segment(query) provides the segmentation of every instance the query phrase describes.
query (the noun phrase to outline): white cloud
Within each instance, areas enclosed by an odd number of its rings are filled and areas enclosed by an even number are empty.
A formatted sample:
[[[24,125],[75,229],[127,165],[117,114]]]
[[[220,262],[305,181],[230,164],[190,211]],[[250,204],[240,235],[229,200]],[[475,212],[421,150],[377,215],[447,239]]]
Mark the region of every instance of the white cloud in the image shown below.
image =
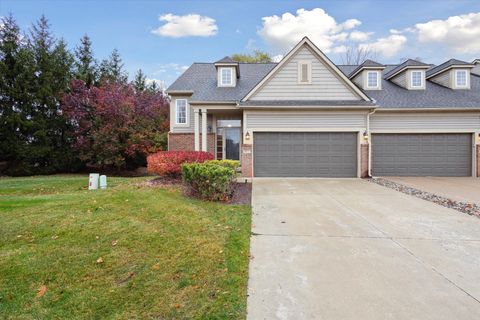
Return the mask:
[[[404,36],[399,34],[392,34],[387,37],[377,39],[375,42],[369,43],[364,43],[359,45],[359,48],[363,50],[370,50],[374,52],[382,55],[386,57],[391,57],[397,54],[404,46],[408,39]]]
[[[434,20],[424,23],[419,23],[414,26],[418,36],[418,41],[422,43],[439,43],[443,44],[447,47],[456,52],[463,53],[480,53],[480,12],[476,13],[472,13],[456,16],[452,16],[444,20]]]
[[[257,32],[263,39],[278,50],[284,51],[289,49],[301,40],[304,36],[308,36],[320,49],[326,52],[330,52],[337,44],[347,40],[349,35],[348,31],[352,30],[360,25],[361,21],[354,19],[349,19],[341,23],[337,23],[333,17],[328,14],[321,8],[315,8],[311,10],[298,9],[295,14],[287,12],[278,17],[277,15],[262,17],[263,25]]]
[[[154,75],[167,74],[173,74],[177,75],[177,76],[181,74],[186,70],[187,70],[189,66],[176,63],[169,63],[165,64],[160,64],[159,69],[153,73]]]
[[[157,86],[161,89],[165,89],[166,88],[165,81],[163,80],[152,78],[147,78],[146,80],[146,84],[149,85],[150,85],[155,82]]]
[[[342,54],[348,51],[348,47],[344,45],[341,45],[333,48],[333,52],[338,54]]]
[[[279,62],[283,59],[284,55],[280,54],[278,55],[276,55],[271,58],[272,62]]]
[[[206,16],[201,16],[197,14],[191,14],[180,16],[169,13],[159,17],[159,20],[166,23],[158,28],[153,30],[152,33],[160,36],[177,38],[182,37],[194,36],[205,37],[217,35],[218,29],[214,19]]]
[[[349,39],[356,42],[363,42],[368,40],[369,38],[373,33],[374,32],[372,32],[353,31],[352,31],[349,36]]]

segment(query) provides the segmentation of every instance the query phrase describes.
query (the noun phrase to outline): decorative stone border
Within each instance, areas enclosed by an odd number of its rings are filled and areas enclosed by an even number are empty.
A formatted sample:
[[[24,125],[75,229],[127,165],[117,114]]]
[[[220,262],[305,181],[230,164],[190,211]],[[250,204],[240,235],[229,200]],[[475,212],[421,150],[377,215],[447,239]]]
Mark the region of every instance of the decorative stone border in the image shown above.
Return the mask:
[[[466,213],[480,218],[480,206],[476,204],[472,203],[467,203],[450,199],[431,193],[423,191],[418,189],[394,182],[384,178],[371,178],[367,180],[374,183],[379,185],[384,186],[403,193],[414,196],[421,199],[435,203],[448,208],[454,209],[463,213]]]

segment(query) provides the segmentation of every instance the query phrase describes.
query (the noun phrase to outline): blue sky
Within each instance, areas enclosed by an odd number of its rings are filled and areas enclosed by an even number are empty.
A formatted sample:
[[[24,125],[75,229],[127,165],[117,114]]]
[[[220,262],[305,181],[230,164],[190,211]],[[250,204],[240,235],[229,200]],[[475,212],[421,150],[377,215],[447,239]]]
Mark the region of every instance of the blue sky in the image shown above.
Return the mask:
[[[334,62],[341,63],[342,52],[348,47],[364,47],[376,53],[376,60],[385,63],[397,63],[403,58],[419,58],[428,63],[440,63],[452,57],[469,61],[480,57],[480,1],[426,1],[340,1],[226,1],[59,1],[0,0],[0,16],[4,16],[11,12],[24,31],[44,13],[50,21],[54,34],[65,39],[71,48],[75,46],[82,35],[86,33],[91,37],[96,57],[101,59],[107,56],[113,48],[119,49],[130,77],[140,68],[152,79],[164,80],[168,86],[191,62],[212,62],[232,53],[249,52],[256,48],[270,53],[274,56],[283,54],[303,35],[308,35]]]

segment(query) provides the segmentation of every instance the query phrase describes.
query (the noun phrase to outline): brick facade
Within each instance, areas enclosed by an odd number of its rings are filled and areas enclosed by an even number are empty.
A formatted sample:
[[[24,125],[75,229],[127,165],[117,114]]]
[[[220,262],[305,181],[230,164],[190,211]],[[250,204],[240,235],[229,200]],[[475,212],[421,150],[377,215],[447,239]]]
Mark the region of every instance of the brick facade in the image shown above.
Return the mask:
[[[477,150],[476,155],[477,169],[476,176],[479,177],[480,177],[480,145],[479,143],[476,147],[476,152]]]
[[[174,133],[170,132],[168,135],[168,151],[194,151],[194,133]],[[208,133],[207,142],[207,151],[215,155],[215,133]],[[201,133],[200,135],[200,143],[201,141]]]
[[[251,144],[243,144],[241,147],[241,160],[242,176],[245,177],[253,177],[253,155],[252,151],[253,149]]]
[[[369,172],[368,168],[369,164],[369,144],[361,144],[360,147],[360,177],[362,178],[366,178],[369,176]]]

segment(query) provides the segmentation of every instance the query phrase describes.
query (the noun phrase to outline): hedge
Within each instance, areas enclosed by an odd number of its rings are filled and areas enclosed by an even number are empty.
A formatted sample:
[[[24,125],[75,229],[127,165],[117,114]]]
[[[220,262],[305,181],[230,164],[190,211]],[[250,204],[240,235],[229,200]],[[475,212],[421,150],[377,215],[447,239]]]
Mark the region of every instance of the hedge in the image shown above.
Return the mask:
[[[178,177],[181,175],[181,168],[182,164],[187,163],[201,163],[208,160],[212,160],[214,157],[211,153],[199,151],[163,151],[147,156],[147,171],[152,174],[156,174],[161,176],[165,176]]]

